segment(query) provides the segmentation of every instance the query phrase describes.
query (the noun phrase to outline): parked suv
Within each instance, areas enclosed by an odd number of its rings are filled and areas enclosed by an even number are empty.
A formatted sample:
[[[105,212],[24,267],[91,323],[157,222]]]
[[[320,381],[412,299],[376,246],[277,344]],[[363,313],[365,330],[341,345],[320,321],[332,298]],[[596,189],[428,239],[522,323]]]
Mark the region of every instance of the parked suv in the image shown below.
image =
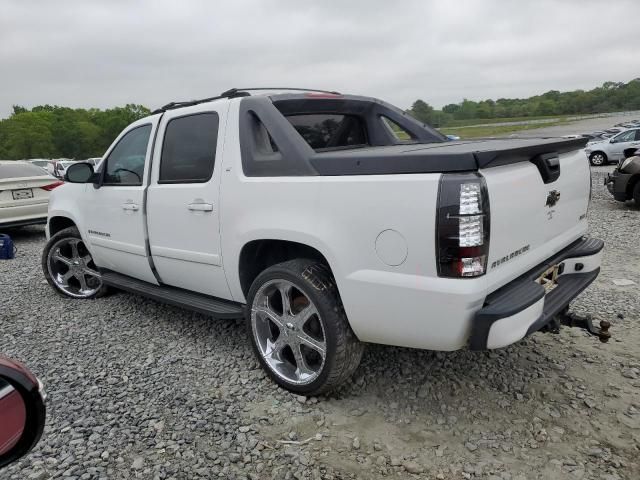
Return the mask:
[[[624,131],[608,139],[595,142],[590,142],[585,149],[591,165],[597,166],[604,165],[608,163],[614,163],[624,158],[623,152],[630,147],[640,146],[640,128],[635,128]]]
[[[264,93],[256,95],[233,89],[220,96],[198,101],[171,103],[127,127],[108,150],[96,172],[87,162],[69,166],[65,184],[52,194],[42,265],[46,279],[60,295],[81,299],[101,297],[110,286],[220,318],[244,317],[256,356],[275,382],[296,393],[317,394],[337,386],[351,375],[360,361],[365,342],[438,350],[491,349],[507,346],[544,327],[598,276],[603,241],[585,238],[590,187],[589,165],[582,153],[586,139],[499,139],[452,141],[398,109],[377,99],[319,91]]]
[[[616,168],[612,173],[607,175],[604,182],[609,192],[611,193],[615,200],[623,202],[633,199],[638,206],[640,206],[640,150],[634,147],[625,150],[624,155],[625,159],[621,160]]]

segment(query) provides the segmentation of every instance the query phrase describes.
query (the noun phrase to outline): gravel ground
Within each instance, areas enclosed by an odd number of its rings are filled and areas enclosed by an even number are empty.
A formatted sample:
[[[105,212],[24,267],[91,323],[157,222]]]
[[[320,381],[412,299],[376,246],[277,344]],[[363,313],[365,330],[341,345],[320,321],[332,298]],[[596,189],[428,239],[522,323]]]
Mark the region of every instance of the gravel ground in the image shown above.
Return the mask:
[[[98,301],[77,301],[59,298],[44,281],[39,264],[45,237],[39,227],[13,231],[19,253],[15,260],[0,263],[0,322],[3,353],[26,362],[45,383],[49,396],[47,425],[41,443],[22,461],[0,472],[0,479],[72,478],[77,479],[312,478],[341,479],[345,478],[530,479],[535,478],[640,479],[640,336],[637,325],[640,308],[639,208],[614,202],[601,186],[605,167],[595,172],[593,203],[589,213],[592,234],[607,240],[601,277],[576,301],[576,310],[612,321],[613,340],[606,345],[576,329],[563,329],[559,335],[537,334],[507,349],[491,352],[440,353],[370,345],[352,383],[326,398],[299,398],[273,386],[254,360],[242,322],[218,321],[121,292]],[[633,287],[617,287],[612,282],[620,277],[637,282]]]

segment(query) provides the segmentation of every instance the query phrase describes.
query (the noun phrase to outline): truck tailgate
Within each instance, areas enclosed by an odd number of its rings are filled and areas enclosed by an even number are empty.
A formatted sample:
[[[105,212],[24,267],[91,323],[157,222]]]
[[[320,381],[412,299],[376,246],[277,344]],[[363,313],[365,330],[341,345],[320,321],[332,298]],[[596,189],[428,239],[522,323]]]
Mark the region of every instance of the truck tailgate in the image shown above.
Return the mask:
[[[590,169],[582,149],[558,154],[560,174],[556,180],[544,183],[542,174],[536,165],[529,161],[512,163],[479,170],[486,180],[489,194],[491,215],[490,245],[486,279],[489,293],[514,279],[524,272],[541,263],[584,234],[587,229],[587,211],[590,193]]]

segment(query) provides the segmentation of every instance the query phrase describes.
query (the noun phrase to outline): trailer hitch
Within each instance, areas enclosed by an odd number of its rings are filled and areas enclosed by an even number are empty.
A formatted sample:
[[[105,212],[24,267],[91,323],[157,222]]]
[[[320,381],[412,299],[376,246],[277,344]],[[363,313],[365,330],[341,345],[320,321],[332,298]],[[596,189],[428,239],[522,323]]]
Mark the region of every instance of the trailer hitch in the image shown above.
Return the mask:
[[[611,337],[609,330],[611,326],[610,322],[606,320],[601,320],[598,328],[593,324],[593,320],[590,315],[582,316],[569,311],[568,307],[556,315],[548,325],[548,330],[553,333],[559,333],[560,327],[564,326],[580,328],[584,329],[592,335],[597,336],[601,342],[606,343]]]

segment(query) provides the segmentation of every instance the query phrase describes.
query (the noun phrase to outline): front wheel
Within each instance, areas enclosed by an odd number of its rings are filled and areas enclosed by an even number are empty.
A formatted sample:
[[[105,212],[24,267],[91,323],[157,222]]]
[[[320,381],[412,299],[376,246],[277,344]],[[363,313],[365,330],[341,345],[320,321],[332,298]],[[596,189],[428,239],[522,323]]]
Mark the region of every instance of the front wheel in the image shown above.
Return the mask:
[[[316,395],[331,390],[348,379],[359,365],[365,347],[355,336],[349,325],[334,281],[327,266],[311,260],[297,259],[275,265],[265,270],[253,282],[248,295],[246,320],[254,350],[262,366],[276,383],[295,394]]]
[[[42,267],[47,282],[60,294],[64,296],[81,299],[97,298],[104,295],[107,291],[107,287],[102,284],[101,277],[89,251],[85,245],[77,228],[69,227],[57,233],[50,238],[45,247],[42,256]]]
[[[589,160],[591,165],[594,166],[601,166],[606,164],[607,162],[607,156],[602,152],[594,152],[590,155]]]

